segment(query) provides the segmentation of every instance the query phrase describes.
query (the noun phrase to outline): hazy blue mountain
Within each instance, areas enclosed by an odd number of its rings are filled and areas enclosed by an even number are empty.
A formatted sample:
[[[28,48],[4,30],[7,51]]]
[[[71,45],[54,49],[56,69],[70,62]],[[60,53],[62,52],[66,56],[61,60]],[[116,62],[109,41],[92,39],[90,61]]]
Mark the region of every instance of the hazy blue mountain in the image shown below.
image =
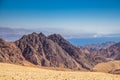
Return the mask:
[[[110,41],[108,42],[101,43],[93,44],[89,44],[84,46],[84,47],[89,48],[96,49],[97,50],[102,49],[106,49],[115,44],[116,44],[116,42]]]
[[[22,29],[18,28],[20,29],[7,28],[8,27],[4,28],[6,27],[0,27],[0,38],[2,38],[6,40],[7,41],[13,41],[17,40],[23,36],[25,34],[27,34],[31,32],[30,30]]]
[[[19,39],[24,35],[25,35],[29,34],[33,32],[39,32],[37,33],[41,32],[45,33],[45,35],[53,34],[55,31],[58,31],[58,33],[61,33],[63,37],[73,44],[73,45],[78,46],[83,46],[89,44],[95,44],[100,43],[107,42],[111,41],[116,42],[120,41],[120,35],[118,34],[114,35],[116,34],[102,35],[97,35],[94,33],[95,34],[91,34],[85,33],[87,34],[80,33],[82,34],[69,33],[66,31],[64,31],[60,29],[51,28],[49,29],[44,28],[34,29],[26,29],[18,28],[14,28],[0,27],[0,38],[2,38],[6,40],[7,41],[14,41]]]

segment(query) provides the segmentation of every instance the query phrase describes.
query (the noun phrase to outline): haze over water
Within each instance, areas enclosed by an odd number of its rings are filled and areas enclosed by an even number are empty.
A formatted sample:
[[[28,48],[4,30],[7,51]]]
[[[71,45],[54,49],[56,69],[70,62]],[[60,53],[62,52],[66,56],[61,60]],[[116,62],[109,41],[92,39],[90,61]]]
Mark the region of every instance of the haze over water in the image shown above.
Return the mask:
[[[88,41],[90,40],[91,43],[97,43],[99,39],[101,41],[98,42],[100,42],[112,40],[116,41],[116,37],[114,40],[115,35],[120,35],[120,0],[0,0],[0,27],[17,28],[29,29],[33,30],[34,29],[38,30],[38,32],[41,32],[49,34],[56,33],[60,34],[66,38],[85,38],[85,40],[81,39],[80,42],[76,40],[75,39],[76,42],[73,41],[72,43],[84,45],[84,41],[86,41],[86,43],[90,43]],[[102,38],[103,37],[108,37],[109,34],[110,38]],[[86,38],[90,38],[87,42],[87,39]],[[100,39],[98,38],[100,37],[103,39]],[[93,37],[98,37],[96,38]]]
[[[0,0],[0,26],[3,27],[20,28],[33,29],[37,28],[41,29],[53,29],[54,34],[55,33],[59,33],[71,35],[76,34],[90,34],[94,33],[99,34],[118,34],[120,31],[120,1],[118,0]],[[56,30],[57,28],[57,32]]]

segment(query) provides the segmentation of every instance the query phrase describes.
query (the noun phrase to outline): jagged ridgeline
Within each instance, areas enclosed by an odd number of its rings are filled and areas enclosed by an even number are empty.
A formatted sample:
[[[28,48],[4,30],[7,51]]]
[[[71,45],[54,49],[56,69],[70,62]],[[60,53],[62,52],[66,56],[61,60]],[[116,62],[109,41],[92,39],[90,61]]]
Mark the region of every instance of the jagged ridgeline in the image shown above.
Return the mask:
[[[87,70],[85,69],[90,70],[92,68],[93,64],[89,62],[91,61],[91,60],[85,57],[87,57],[87,56],[74,46],[64,39],[61,35],[57,34],[54,34],[47,37],[42,33],[33,33],[31,34],[23,36],[20,40],[19,40],[15,42],[16,44],[20,49],[25,59],[36,65],[52,67],[57,67],[68,68],[78,70]]]

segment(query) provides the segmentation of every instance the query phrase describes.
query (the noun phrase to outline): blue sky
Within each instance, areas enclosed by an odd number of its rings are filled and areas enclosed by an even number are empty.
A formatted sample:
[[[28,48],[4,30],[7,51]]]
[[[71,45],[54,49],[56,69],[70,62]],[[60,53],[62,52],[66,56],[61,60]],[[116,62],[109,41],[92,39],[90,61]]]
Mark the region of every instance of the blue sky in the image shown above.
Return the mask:
[[[99,34],[119,34],[120,32],[120,0],[0,0],[0,27],[22,28],[31,29],[54,29],[51,31],[55,33],[74,34],[86,34],[86,33],[90,34],[94,33]]]

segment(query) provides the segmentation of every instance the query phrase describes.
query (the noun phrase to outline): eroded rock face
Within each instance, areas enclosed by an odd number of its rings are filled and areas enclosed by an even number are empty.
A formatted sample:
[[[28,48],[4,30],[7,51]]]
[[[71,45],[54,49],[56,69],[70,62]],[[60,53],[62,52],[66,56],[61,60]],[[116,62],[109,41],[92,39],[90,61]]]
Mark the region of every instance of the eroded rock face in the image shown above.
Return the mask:
[[[58,34],[54,34],[47,37],[52,40],[59,45],[60,45],[60,47],[68,53],[76,62],[84,68],[88,70],[89,70],[93,67],[94,63],[92,59],[92,58],[93,57],[88,54],[82,53],[82,51],[76,47],[74,46],[62,37],[62,36]]]
[[[116,60],[120,60],[120,42],[118,43],[117,43],[114,45],[113,45],[107,49],[108,53],[110,54],[107,56]]]
[[[90,50],[91,55],[103,57],[110,60],[120,60],[120,43],[117,43],[113,45],[106,49],[92,50]]]
[[[21,51],[15,44],[11,42],[7,42],[1,39],[0,40],[0,62],[4,62],[18,64],[22,64],[23,60],[24,62],[24,57],[22,56],[22,52]]]
[[[38,65],[42,64],[40,63],[42,59],[43,58],[39,57],[42,55],[44,56],[44,53],[42,47],[42,43],[40,41],[39,36],[35,33],[31,34],[33,35],[26,35],[24,36],[19,40],[15,42],[16,44],[20,49],[22,53],[26,60],[27,60],[35,64],[40,64]],[[39,54],[37,53],[39,52]],[[37,55],[41,55],[39,56]]]
[[[32,33],[32,34],[25,36],[24,36],[19,40],[15,42],[16,44],[21,50],[23,54],[23,55],[25,58],[27,60],[34,64],[43,66],[54,67],[60,67],[64,68],[77,69],[77,70],[80,69],[85,69],[75,60],[73,60],[75,59],[70,56],[72,55],[68,55],[71,53],[67,54],[69,53],[65,50],[58,44],[52,40],[48,38],[43,34],[42,33],[38,34],[36,33]],[[67,45],[66,47],[68,47]]]

